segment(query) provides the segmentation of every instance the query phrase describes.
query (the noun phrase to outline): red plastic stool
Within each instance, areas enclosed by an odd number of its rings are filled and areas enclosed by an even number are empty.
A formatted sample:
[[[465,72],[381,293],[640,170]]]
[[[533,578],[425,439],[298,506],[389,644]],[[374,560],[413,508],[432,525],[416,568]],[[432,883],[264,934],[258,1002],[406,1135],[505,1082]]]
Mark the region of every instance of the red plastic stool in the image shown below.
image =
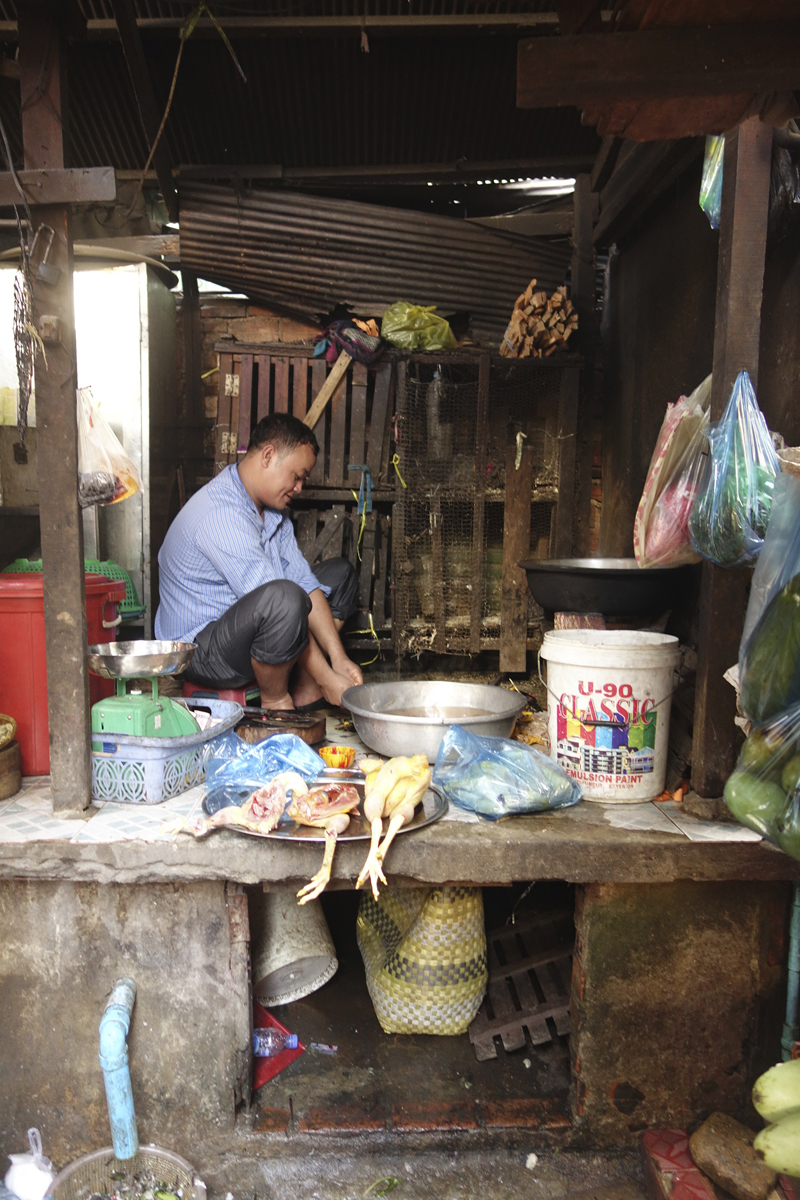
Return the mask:
[[[240,688],[228,689],[217,688],[213,685],[184,681],[182,689],[182,694],[184,698],[194,697],[196,699],[208,698],[234,702],[246,707],[260,707],[261,699],[259,685],[254,680]]]

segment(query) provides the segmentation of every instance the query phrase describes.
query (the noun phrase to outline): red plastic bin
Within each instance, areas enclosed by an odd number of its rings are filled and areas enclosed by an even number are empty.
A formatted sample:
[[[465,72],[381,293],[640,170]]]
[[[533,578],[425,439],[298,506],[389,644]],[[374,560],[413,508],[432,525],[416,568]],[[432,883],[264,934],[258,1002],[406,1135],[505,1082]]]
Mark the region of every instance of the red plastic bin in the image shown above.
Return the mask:
[[[10,574],[0,573],[0,711],[13,716],[17,723],[17,738],[20,747],[22,776],[47,775],[50,770],[49,735],[43,593],[43,575],[30,573]],[[126,596],[125,581],[112,580],[103,575],[89,574],[85,576],[88,644],[97,644],[116,640],[117,606]],[[92,704],[114,692],[114,682],[90,675],[90,695]]]

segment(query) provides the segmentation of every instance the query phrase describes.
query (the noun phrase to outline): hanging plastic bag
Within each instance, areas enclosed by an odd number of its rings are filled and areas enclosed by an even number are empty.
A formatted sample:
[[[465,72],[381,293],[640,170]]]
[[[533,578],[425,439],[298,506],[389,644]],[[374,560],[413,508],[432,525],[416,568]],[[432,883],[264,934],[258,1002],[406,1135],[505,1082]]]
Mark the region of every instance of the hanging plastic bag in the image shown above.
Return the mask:
[[[90,387],[77,390],[78,418],[78,494],[80,507],[85,508],[96,505],[109,505],[126,499],[142,489],[142,482],[137,470],[113,431],[94,403]]]
[[[8,1154],[12,1165],[6,1173],[4,1180],[5,1186],[20,1200],[43,1200],[56,1176],[50,1160],[43,1156],[41,1136],[38,1129],[32,1128],[27,1131],[30,1153]]]
[[[634,526],[634,551],[639,567],[676,566],[699,561],[699,557],[690,545],[688,528],[690,512],[697,494],[706,456],[711,380],[710,374],[690,395],[668,405],[651,460],[646,481],[637,511]]]
[[[408,350],[434,351],[455,349],[458,343],[448,323],[443,317],[437,316],[435,306],[423,307],[403,301],[398,301],[384,312],[381,327],[381,336],[383,340],[396,347]]]
[[[720,222],[721,200],[725,140],[724,135],[707,135],[705,142],[705,148],[699,200],[700,206],[707,216],[712,229],[718,229]]]
[[[740,703],[747,716],[757,723],[770,718],[800,699],[800,479],[782,472],[776,480],[771,514],[762,550],[754,573],[740,647],[739,661]]]
[[[742,748],[736,769],[725,784],[724,797],[726,805],[740,823],[753,829],[775,842],[788,854],[800,860],[800,705],[795,704],[775,718],[754,728]]]
[[[709,428],[710,453],[701,485],[690,515],[689,529],[692,548],[704,558],[721,566],[729,567],[753,562],[759,554],[769,519],[775,478],[780,472],[780,464],[764,417],[760,410],[747,372],[742,370],[737,377],[722,419]]]
[[[207,811],[211,812],[230,804],[240,804],[252,790],[268,783],[277,775],[289,770],[297,772],[308,782],[318,777],[326,768],[325,762],[310,746],[295,734],[279,734],[256,743],[246,743],[232,730],[214,742],[214,751],[206,766]]]
[[[512,815],[538,812],[570,806],[582,801],[581,788],[556,762],[529,745],[503,738],[477,736],[457,724],[449,727],[441,743],[433,774],[433,781],[453,804],[490,820]]]

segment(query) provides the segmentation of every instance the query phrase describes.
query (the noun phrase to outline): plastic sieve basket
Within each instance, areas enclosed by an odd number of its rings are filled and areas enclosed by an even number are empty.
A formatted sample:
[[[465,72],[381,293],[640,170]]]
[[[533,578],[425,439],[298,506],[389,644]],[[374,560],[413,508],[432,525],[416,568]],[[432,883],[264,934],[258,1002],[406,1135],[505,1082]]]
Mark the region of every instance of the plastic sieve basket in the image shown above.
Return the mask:
[[[677,683],[680,660],[679,639],[668,635],[634,631],[560,630],[546,633],[540,654],[547,662],[548,726],[552,758],[581,786],[585,799],[616,802],[641,802],[658,796],[664,789],[672,695]]]
[[[141,1172],[151,1173],[168,1191],[175,1192],[181,1187],[183,1200],[206,1200],[206,1187],[203,1181],[196,1177],[192,1166],[178,1155],[155,1146],[140,1147],[135,1156],[129,1160],[117,1160],[111,1147],[90,1153],[76,1160],[57,1175],[48,1192],[55,1200],[86,1200],[94,1194],[112,1194],[120,1181]]]

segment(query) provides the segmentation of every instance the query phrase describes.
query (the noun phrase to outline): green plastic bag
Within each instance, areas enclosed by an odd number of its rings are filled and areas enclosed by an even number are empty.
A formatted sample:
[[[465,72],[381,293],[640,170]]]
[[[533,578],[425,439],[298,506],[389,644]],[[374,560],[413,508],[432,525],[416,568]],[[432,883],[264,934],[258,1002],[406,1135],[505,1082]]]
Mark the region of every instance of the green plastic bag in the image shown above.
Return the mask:
[[[447,321],[436,314],[436,306],[423,307],[399,300],[383,313],[381,329],[381,337],[391,345],[401,349],[430,351],[451,350],[457,348],[457,341]]]

